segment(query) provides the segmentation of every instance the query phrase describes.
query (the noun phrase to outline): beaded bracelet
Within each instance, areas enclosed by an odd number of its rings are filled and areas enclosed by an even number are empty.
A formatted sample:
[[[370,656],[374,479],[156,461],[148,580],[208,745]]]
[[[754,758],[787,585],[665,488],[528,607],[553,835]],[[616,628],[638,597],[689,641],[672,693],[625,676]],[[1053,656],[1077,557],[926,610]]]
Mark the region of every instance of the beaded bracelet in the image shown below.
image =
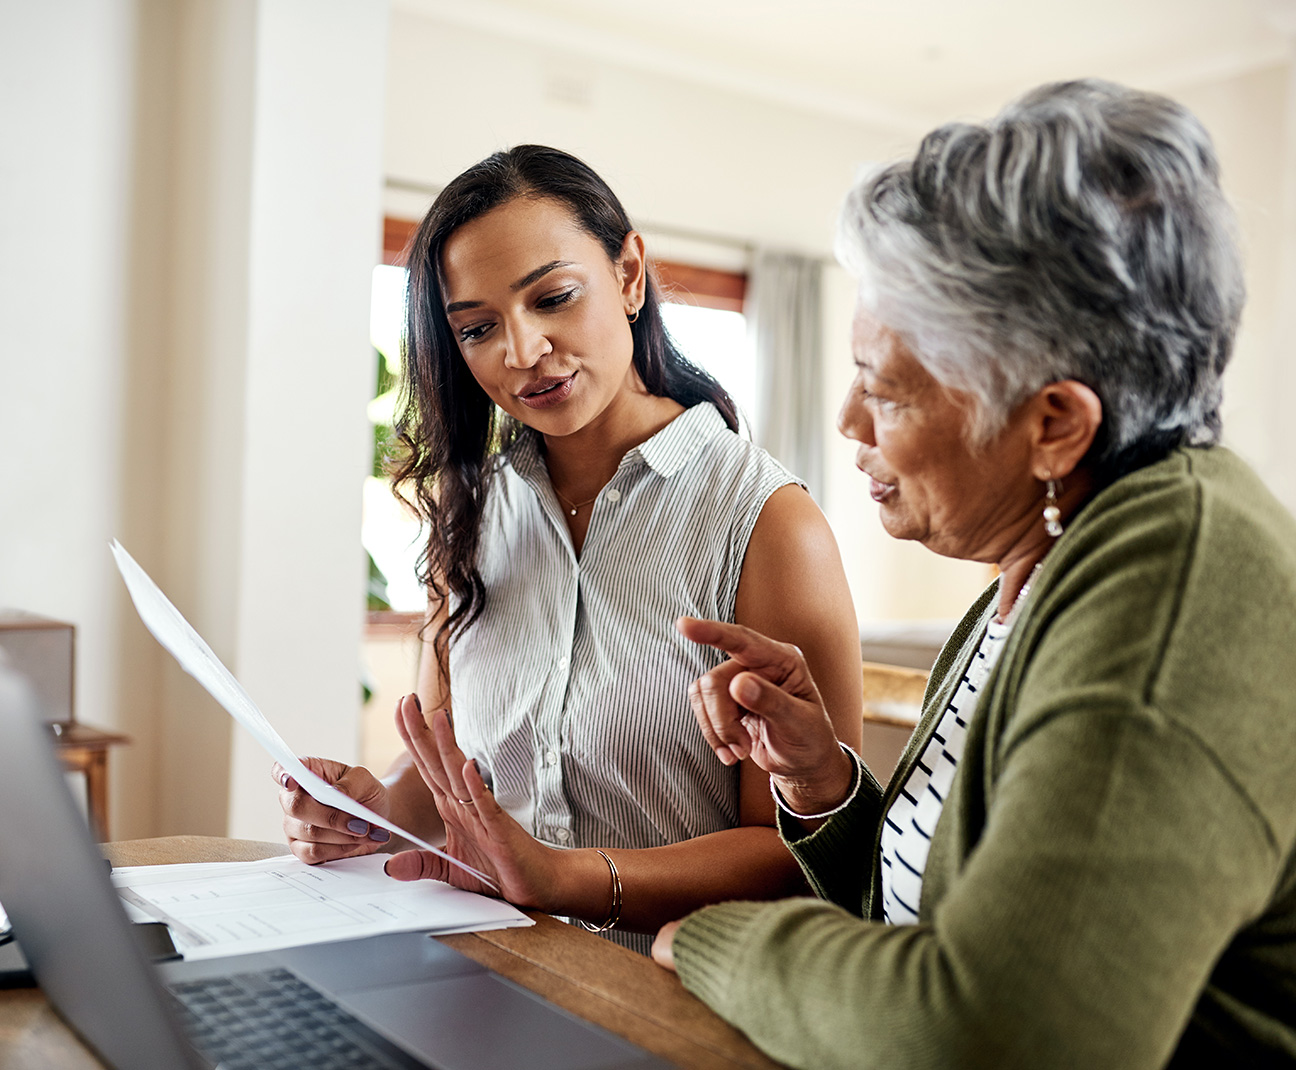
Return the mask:
[[[597,926],[580,919],[580,924],[590,932],[599,933],[613,929],[619,921],[621,913],[623,898],[623,892],[622,885],[616,865],[607,853],[600,849],[596,849],[609,866],[612,879],[612,903],[607,920],[601,925]]]
[[[863,762],[857,753],[845,743],[839,741],[839,745],[845,753],[853,759],[853,778],[851,787],[845,799],[837,806],[825,812],[816,814],[801,814],[790,808],[782,797],[776,785],[774,775],[770,774],[770,789],[776,805],[790,816],[802,821],[818,820],[832,816],[844,810],[856,797],[863,780]]]

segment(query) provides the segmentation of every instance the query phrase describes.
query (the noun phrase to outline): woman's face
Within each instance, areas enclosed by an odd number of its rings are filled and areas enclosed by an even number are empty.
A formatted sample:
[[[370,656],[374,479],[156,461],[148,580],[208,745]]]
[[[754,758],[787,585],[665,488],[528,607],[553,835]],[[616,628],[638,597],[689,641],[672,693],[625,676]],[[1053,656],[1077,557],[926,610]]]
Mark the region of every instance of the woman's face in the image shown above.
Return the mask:
[[[632,232],[618,264],[611,261],[598,241],[581,227],[566,206],[554,199],[514,198],[453,232],[444,245],[441,262],[443,298],[449,323],[470,371],[493,402],[515,418],[547,435],[566,436],[602,420],[615,420],[619,406],[632,396],[639,379],[632,366],[633,341],[626,315],[642,305],[643,242]]]
[[[967,432],[974,406],[971,396],[946,389],[921,365],[897,334],[857,307],[851,339],[857,374],[838,416],[840,432],[858,443],[857,466],[870,477],[870,494],[879,505],[883,527],[895,538],[914,540],[945,556],[997,562],[1037,523],[1040,498],[1038,484],[1030,471],[1030,439],[1016,413],[992,441],[974,451],[968,444]]]

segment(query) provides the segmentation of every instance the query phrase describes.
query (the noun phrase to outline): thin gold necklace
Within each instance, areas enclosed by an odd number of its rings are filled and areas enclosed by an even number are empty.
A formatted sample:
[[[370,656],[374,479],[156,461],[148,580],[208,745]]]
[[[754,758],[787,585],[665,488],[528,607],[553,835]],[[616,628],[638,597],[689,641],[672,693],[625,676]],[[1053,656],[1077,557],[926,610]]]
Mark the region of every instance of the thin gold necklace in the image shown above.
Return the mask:
[[[573,503],[567,498],[554,486],[553,488],[556,495],[565,506],[569,507],[569,515],[575,517],[579,509],[594,502],[597,498],[597,494],[589,499],[579,503]]]

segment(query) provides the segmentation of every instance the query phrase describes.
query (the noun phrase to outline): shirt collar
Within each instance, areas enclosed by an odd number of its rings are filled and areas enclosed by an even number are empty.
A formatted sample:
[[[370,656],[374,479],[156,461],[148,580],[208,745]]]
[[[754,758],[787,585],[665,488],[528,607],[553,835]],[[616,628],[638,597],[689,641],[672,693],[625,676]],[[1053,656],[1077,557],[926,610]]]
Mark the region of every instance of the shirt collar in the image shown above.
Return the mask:
[[[628,452],[621,464],[621,469],[639,459],[663,478],[669,478],[686,466],[712,438],[729,430],[718,410],[709,402],[701,402],[686,410],[653,436]],[[540,450],[540,435],[526,428],[507,452],[508,463],[528,482],[548,481],[548,474]]]
[[[720,433],[727,432],[728,428],[718,410],[709,402],[701,402],[684,411],[668,425],[627,454],[627,459],[637,454],[647,465],[664,478],[669,478],[686,466],[710,440]]]
[[[530,428],[523,427],[517,439],[509,446],[504,455],[507,462],[522,478],[534,486],[538,480],[548,481],[547,469],[540,451],[540,436]]]

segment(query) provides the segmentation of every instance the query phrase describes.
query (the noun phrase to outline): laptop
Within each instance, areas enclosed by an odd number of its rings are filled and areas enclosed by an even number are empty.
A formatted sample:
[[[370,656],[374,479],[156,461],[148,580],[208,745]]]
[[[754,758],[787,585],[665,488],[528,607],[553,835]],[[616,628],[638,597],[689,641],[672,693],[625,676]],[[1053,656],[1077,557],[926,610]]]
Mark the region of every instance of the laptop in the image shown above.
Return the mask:
[[[431,1068],[438,1070],[652,1070],[670,1065],[629,1042],[568,1013],[422,933],[396,934],[197,962],[154,962],[136,938],[84,819],[75,805],[30,688],[20,676],[0,664],[0,815],[0,900],[33,974],[53,1007],[108,1066],[122,1070],[261,1070],[268,1067]],[[282,1017],[262,1037],[260,1017]]]

